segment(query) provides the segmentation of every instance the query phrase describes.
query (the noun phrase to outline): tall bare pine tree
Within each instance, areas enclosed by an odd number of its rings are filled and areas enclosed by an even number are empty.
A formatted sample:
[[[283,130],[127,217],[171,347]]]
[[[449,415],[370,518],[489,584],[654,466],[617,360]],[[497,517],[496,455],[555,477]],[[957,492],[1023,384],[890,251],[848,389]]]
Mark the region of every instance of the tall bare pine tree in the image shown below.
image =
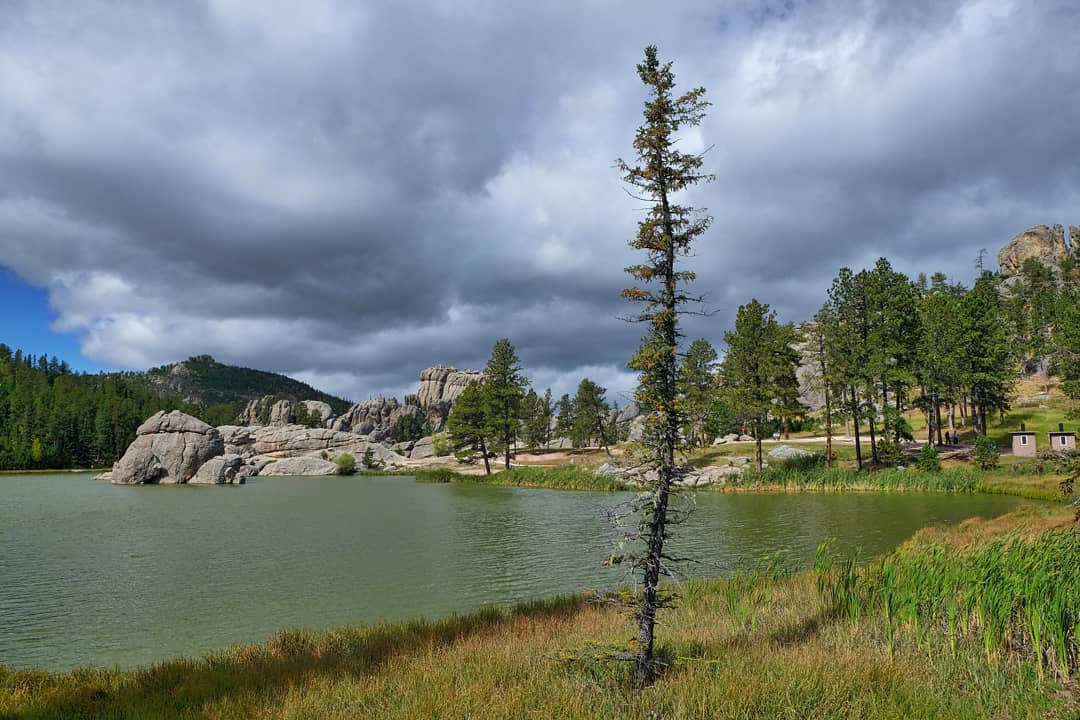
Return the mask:
[[[712,219],[699,210],[675,203],[674,196],[692,185],[713,179],[702,171],[702,155],[679,152],[676,145],[679,129],[700,124],[710,103],[704,101],[705,88],[695,88],[677,98],[674,94],[675,82],[670,63],[659,63],[656,46],[649,46],[637,71],[649,94],[644,107],[644,122],[634,137],[636,165],[619,159],[617,165],[635,197],[651,204],[645,219],[639,222],[636,237],[628,244],[645,254],[645,261],[626,269],[638,284],[623,291],[624,298],[643,307],[631,320],[648,324],[649,328],[640,347],[628,366],[640,373],[636,399],[643,411],[650,415],[645,441],[657,478],[643,504],[640,534],[645,544],[644,554],[634,560],[634,569],[641,572],[642,593],[635,612],[639,643],[635,660],[635,680],[641,687],[650,684],[655,677],[654,634],[657,610],[663,603],[658,587],[661,576],[667,573],[663,548],[668,520],[669,499],[675,472],[675,451],[679,442],[682,419],[678,402],[679,344],[679,316],[687,312],[682,306],[700,300],[685,293],[684,286],[694,279],[694,273],[676,268],[680,259],[690,254],[692,241],[707,229]]]

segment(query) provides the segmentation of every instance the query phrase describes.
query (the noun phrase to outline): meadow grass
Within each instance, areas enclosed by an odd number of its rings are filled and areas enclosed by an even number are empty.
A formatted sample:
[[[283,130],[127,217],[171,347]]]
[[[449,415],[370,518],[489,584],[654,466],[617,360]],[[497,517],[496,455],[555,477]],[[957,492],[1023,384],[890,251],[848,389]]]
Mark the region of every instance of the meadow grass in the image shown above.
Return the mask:
[[[400,623],[316,633],[290,629],[259,645],[242,646],[196,659],[172,660],[135,671],[84,669],[60,675],[0,670],[0,718],[529,718],[1037,718],[1064,719],[1078,716],[1075,673],[1078,540],[1068,508],[1042,506],[1004,517],[923,531],[893,554],[866,565],[820,558],[817,570],[791,574],[774,564],[728,580],[693,580],[674,586],[682,600],[661,615],[659,654],[668,664],[658,683],[642,692],[634,689],[627,663],[611,659],[626,651],[632,631],[625,612],[578,597],[558,598],[505,610],[490,609],[433,622]]]

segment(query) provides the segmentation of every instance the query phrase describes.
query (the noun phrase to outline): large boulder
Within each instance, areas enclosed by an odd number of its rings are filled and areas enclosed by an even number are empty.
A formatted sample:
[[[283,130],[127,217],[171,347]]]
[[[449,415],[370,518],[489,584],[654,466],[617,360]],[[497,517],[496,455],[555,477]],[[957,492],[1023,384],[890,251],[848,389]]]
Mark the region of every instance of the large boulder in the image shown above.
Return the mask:
[[[251,473],[240,475],[239,471],[243,465],[243,461],[240,455],[227,453],[209,460],[203,464],[189,481],[189,484],[225,484],[242,483]]]
[[[408,457],[411,459],[426,459],[435,456],[433,441],[432,436],[427,436],[416,441],[410,449]]]
[[[814,453],[799,448],[795,448],[787,445],[781,445],[772,449],[767,453],[770,458],[781,460],[789,460],[812,456]]]
[[[1016,235],[1000,250],[997,257],[1002,277],[1006,282],[1020,275],[1024,262],[1034,259],[1056,271],[1061,261],[1069,255],[1069,249],[1066,243],[1063,225],[1038,225]],[[1070,234],[1075,229],[1070,226]]]
[[[294,457],[281,459],[267,465],[260,471],[259,476],[322,476],[336,474],[337,470],[335,463],[315,457]]]
[[[303,406],[309,416],[316,416],[320,418],[320,425],[325,425],[334,415],[333,410],[329,404],[323,401],[311,400],[304,400],[299,402],[299,406]]]
[[[224,453],[224,444],[217,430],[198,419],[177,411],[167,413],[159,411],[136,430],[136,437],[123,456],[113,467],[110,480],[114,484],[187,483],[205,462]]]

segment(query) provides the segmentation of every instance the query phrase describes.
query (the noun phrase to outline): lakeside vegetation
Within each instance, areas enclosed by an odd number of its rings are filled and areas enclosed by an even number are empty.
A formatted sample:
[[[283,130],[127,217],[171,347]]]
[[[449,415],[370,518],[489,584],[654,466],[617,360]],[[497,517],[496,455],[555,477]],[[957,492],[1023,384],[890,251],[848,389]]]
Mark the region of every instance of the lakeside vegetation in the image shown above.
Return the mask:
[[[816,569],[791,574],[779,561],[764,562],[751,572],[724,580],[696,580],[679,584],[680,606],[662,612],[665,631],[656,655],[664,664],[662,682],[644,690],[634,688],[625,645],[611,642],[626,635],[624,613],[581,596],[538,601],[507,610],[488,608],[460,617],[323,631],[286,630],[262,644],[241,646],[195,659],[175,659],[137,670],[87,668],[63,674],[0,670],[0,718],[55,718],[506,718],[529,717],[596,718],[787,717],[810,718],[1072,718],[1080,709],[1076,672],[1077,574],[1080,544],[1070,509],[1039,505],[993,519],[925,529],[895,552],[863,565],[821,551]]]
[[[612,477],[602,476],[589,470],[571,467],[515,467],[489,475],[469,475],[445,469],[420,470],[415,473],[416,481],[424,483],[457,483],[556,489],[569,490],[614,491],[632,489],[630,486]]]

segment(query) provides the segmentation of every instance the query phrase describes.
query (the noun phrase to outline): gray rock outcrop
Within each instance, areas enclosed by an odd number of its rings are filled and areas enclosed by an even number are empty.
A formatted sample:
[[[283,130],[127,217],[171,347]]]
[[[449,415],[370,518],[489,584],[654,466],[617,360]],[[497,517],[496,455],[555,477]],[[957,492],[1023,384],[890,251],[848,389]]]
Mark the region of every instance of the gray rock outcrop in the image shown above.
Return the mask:
[[[275,426],[282,426],[290,424],[295,418],[293,404],[290,400],[284,399],[276,402],[270,407],[268,424]]]
[[[188,484],[225,484],[242,483],[251,473],[240,475],[239,471],[243,465],[243,459],[239,454],[226,454],[212,458],[204,463],[190,480]]]
[[[219,431],[242,457],[264,457],[281,458],[303,456],[321,456],[324,452],[329,459],[343,452],[352,453],[358,462],[366,450],[370,449],[377,460],[385,466],[397,466],[403,464],[406,458],[383,445],[373,441],[367,436],[325,428],[309,428],[299,425],[279,426],[222,426]]]
[[[319,476],[332,475],[337,472],[337,467],[333,462],[313,457],[292,457],[278,460],[265,466],[259,474],[263,476]]]
[[[347,446],[363,440],[352,433],[322,428],[309,428],[297,425],[287,425],[253,428],[250,450],[257,455],[282,456],[300,454],[312,451],[325,450]]]
[[[1054,226],[1040,225],[1028,229],[1016,235],[999,251],[997,257],[1002,277],[1006,282],[1020,275],[1024,262],[1034,258],[1056,272],[1061,261],[1069,255],[1069,248],[1066,244],[1063,226],[1059,224]],[[1070,225],[1070,236],[1077,237],[1073,233],[1074,228]]]
[[[683,487],[696,487],[712,485],[722,485],[742,475],[743,467],[729,465],[727,466],[713,466],[702,468],[684,466],[677,468],[677,477],[673,484]],[[600,466],[596,471],[597,475],[612,478],[632,486],[644,486],[657,481],[657,472],[649,465],[627,465],[614,460]]]
[[[167,413],[159,411],[140,426],[136,432],[136,437],[123,456],[113,467],[110,481],[116,484],[185,483],[192,479],[200,467],[209,460],[224,453],[224,444],[218,430],[201,421],[178,411]]]
[[[478,371],[464,370],[440,365],[422,370],[420,374],[420,385],[417,397],[420,407],[425,408],[433,404],[441,402],[453,402],[464,390],[471,381],[483,379],[483,373]]]
[[[370,436],[370,439],[381,442],[390,438],[394,426],[403,416],[413,414],[419,415],[423,413],[417,405],[400,403],[396,398],[377,397],[354,405],[329,425],[332,430]]]

